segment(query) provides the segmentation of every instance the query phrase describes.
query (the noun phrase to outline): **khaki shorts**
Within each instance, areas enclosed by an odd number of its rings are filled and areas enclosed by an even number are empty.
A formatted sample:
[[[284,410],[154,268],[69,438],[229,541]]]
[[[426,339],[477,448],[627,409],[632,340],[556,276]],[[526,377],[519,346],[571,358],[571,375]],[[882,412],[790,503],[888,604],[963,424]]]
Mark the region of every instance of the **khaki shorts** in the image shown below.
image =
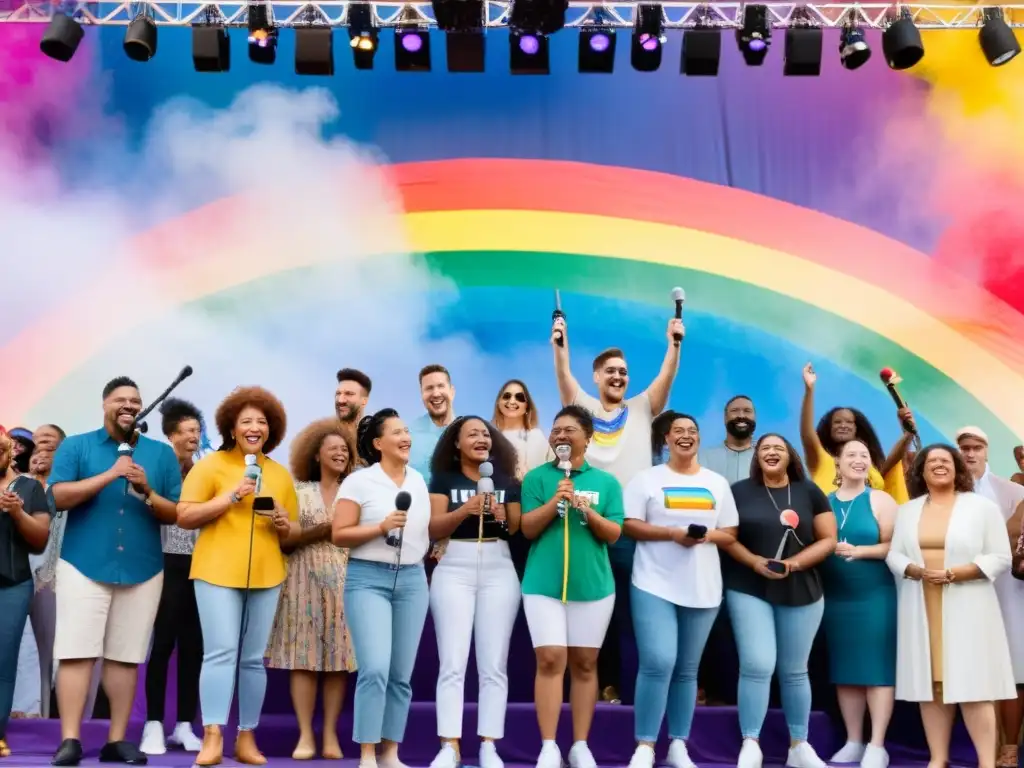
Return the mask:
[[[64,560],[59,560],[56,569],[56,617],[54,661],[102,658],[127,664],[141,664],[147,660],[153,627],[161,595],[163,580],[163,572],[140,584],[127,586],[103,584],[90,580]]]

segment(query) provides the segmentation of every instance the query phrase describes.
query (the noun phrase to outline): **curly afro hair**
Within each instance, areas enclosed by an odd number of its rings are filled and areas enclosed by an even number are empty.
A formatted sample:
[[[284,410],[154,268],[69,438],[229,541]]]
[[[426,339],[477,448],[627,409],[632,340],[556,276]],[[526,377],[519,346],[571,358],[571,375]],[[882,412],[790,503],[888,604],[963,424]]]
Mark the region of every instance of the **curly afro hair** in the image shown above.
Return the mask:
[[[924,475],[925,466],[931,453],[940,450],[949,453],[952,458],[954,466],[954,491],[961,493],[971,492],[975,490],[975,482],[959,450],[950,444],[936,443],[927,446],[917,453],[906,478],[909,497],[913,499],[927,495],[929,491]]]
[[[335,435],[343,439],[348,450],[349,458],[341,478],[347,477],[356,467],[358,458],[355,442],[350,430],[346,430],[336,418],[326,418],[312,423],[299,432],[293,440],[290,449],[290,467],[294,480],[300,482],[319,482],[321,478],[321,468],[317,458],[324,441],[330,436]]]
[[[263,449],[263,454],[269,454],[281,443],[286,433],[287,423],[286,413],[283,405],[277,397],[263,387],[238,387],[223,400],[216,410],[215,419],[216,427],[223,441],[220,450],[232,450],[235,446],[233,431],[241,412],[249,406],[263,413],[267,420],[269,434]]]

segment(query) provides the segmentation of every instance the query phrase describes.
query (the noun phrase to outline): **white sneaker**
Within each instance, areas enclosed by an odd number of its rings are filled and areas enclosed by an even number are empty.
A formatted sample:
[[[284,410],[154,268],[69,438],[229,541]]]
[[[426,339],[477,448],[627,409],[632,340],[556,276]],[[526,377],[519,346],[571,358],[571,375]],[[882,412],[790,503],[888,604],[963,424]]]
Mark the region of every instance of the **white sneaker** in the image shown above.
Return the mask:
[[[847,741],[842,748],[831,757],[829,763],[844,764],[856,764],[860,763],[865,753],[865,744],[857,742]]]
[[[143,733],[140,745],[140,750],[147,755],[164,755],[167,751],[163,726],[161,722],[153,721],[147,721],[144,726]]]
[[[168,737],[168,743],[180,746],[185,752],[200,752],[202,745],[202,741],[194,732],[191,723],[183,722],[178,722],[173,731]]]
[[[577,741],[571,748],[568,755],[568,761],[570,768],[597,768],[596,762],[586,742],[584,741]]]
[[[737,768],[762,768],[763,760],[763,754],[761,749],[757,740],[749,738],[745,738],[738,757]]]
[[[495,743],[492,741],[482,741],[480,746],[478,760],[479,768],[504,768],[504,764],[497,752]]]
[[[666,760],[667,764],[673,768],[696,768],[695,764],[689,755],[686,743],[681,739],[673,739],[670,743]]]
[[[409,768],[401,760],[396,757],[390,758],[386,758],[378,757],[376,761],[377,768]]]
[[[645,744],[637,745],[629,763],[628,768],[654,768],[655,760],[654,750],[652,746]]]
[[[562,760],[562,756],[556,743],[552,741],[550,742],[544,742],[536,764],[536,768],[562,768],[563,764]]]
[[[459,764],[459,758],[453,745],[449,742],[445,742],[431,763],[430,768],[456,768]]]
[[[860,764],[861,768],[888,768],[889,762],[889,756],[884,747],[878,747],[870,744],[866,746]]]
[[[805,741],[801,741],[789,749],[786,764],[787,768],[826,768],[826,764],[816,753],[809,743]]]

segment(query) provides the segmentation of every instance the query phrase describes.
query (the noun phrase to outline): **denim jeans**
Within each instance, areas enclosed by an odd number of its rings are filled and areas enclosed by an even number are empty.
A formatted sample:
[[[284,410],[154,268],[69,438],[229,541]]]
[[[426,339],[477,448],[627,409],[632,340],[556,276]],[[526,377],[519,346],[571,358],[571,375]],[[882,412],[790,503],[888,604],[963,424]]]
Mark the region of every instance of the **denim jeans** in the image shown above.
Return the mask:
[[[202,580],[193,580],[203,639],[203,659],[199,684],[200,701],[204,726],[213,725],[223,726],[227,724],[234,688],[236,665],[238,673],[239,730],[253,730],[258,724],[266,690],[266,674],[264,656],[276,612],[281,587],[250,589],[247,601],[245,589],[216,586]],[[242,636],[240,659],[238,653],[240,631]],[[245,610],[245,621],[243,627],[243,606]]]
[[[429,604],[429,598],[424,567],[420,564],[402,566],[396,571],[392,564],[350,558],[345,579],[344,600],[346,619],[352,639],[358,669],[354,705],[353,740],[360,744],[377,744],[383,739],[395,742],[403,741],[412,696],[411,678]]]
[[[804,606],[778,606],[751,595],[730,590],[725,598],[736,641],[740,666],[740,677],[738,689],[738,712],[742,738],[758,738],[768,709],[772,674],[777,671],[783,712],[792,741],[807,740],[811,703],[811,689],[808,673],[808,662],[812,646],[821,622],[824,606],[823,598]]]
[[[635,737],[638,742],[656,742],[667,709],[669,739],[688,739],[692,725],[697,697],[697,673],[705,645],[720,607],[694,608],[679,606],[638,588],[631,586],[631,604],[634,630],[637,641],[639,668],[635,698]]]
[[[0,648],[0,739],[6,738],[6,730],[12,709],[17,672],[19,654],[34,588],[33,579],[11,586],[0,588]]]

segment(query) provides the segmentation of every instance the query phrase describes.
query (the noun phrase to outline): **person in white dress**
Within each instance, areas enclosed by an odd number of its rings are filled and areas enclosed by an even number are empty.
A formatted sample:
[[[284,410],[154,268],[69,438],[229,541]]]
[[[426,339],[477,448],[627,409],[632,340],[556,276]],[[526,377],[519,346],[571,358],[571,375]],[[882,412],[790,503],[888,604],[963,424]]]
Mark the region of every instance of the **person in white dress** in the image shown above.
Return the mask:
[[[1016,697],[1009,647],[994,582],[1010,568],[1011,552],[1002,515],[995,503],[972,491],[975,483],[960,453],[952,446],[932,445],[918,453],[907,480],[911,500],[899,508],[887,563],[897,579],[898,620],[896,699],[919,703],[930,754],[929,767],[940,768],[949,763],[949,745],[957,704],[977,753],[979,768],[995,768],[998,729],[994,702]]]
[[[1001,608],[1013,665],[1014,681],[1018,688],[1016,698],[1001,701],[999,709],[1003,742],[997,763],[1002,768],[1016,768],[1018,760],[1017,740],[1024,718],[1024,698],[1021,687],[1024,683],[1024,583],[1007,573],[996,579],[995,586]],[[1021,532],[1022,515],[1024,511],[1024,487],[993,474],[988,467],[988,436],[983,430],[975,426],[965,426],[956,432],[956,443],[975,482],[975,492],[996,503],[1006,523],[1011,548],[1015,547]]]
[[[511,379],[502,386],[496,399],[492,418],[492,422],[513,445],[517,451],[516,480],[521,482],[527,472],[552,458],[546,434],[538,426],[539,414],[533,399],[525,383],[517,379]]]

